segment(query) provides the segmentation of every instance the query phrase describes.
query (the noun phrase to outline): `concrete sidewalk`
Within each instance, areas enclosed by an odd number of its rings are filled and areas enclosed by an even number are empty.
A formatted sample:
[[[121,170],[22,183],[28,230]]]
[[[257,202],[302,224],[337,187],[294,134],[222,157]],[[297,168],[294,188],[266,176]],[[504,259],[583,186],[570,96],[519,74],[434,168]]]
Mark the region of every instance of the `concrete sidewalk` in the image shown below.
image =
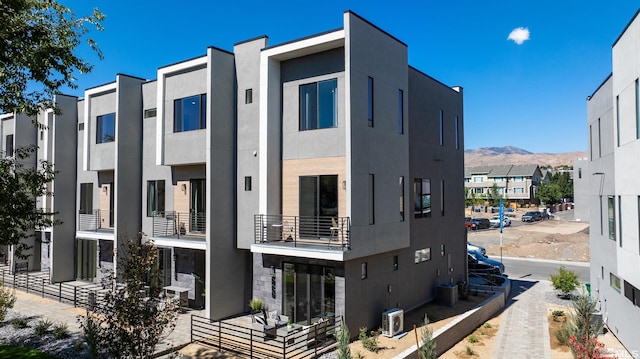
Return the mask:
[[[75,332],[79,332],[80,330],[77,320],[77,316],[86,314],[85,308],[77,308],[71,305],[37,295],[29,294],[20,290],[15,291],[17,299],[12,311],[17,312],[24,316],[47,319],[53,322],[64,323],[68,326],[69,331]],[[191,314],[204,316],[204,311],[194,311],[192,310],[185,313],[179,314],[175,329],[157,346],[156,353],[164,353],[174,348],[180,348],[191,342]]]

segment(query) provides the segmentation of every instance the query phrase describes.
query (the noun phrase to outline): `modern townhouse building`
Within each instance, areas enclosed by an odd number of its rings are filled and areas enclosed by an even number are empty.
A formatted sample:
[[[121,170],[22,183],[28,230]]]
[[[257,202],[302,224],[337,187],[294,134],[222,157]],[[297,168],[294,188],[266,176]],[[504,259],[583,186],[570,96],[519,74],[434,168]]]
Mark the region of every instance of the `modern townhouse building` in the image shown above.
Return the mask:
[[[265,38],[236,45],[239,101],[238,203],[258,204],[238,209],[238,246],[250,249],[253,255],[253,297],[263,300],[269,308],[280,310],[295,322],[307,323],[335,315],[344,315],[351,328],[380,326],[381,312],[394,307],[409,309],[434,298],[437,286],[466,280],[464,230],[460,225],[463,215],[463,126],[462,91],[444,85],[408,65],[407,45],[351,12],[346,11],[343,28],[278,45],[262,48],[259,59],[247,57],[267,44]]]
[[[85,90],[85,96],[78,104],[76,199],[77,214],[75,259],[76,271],[76,278],[81,280],[98,281],[103,275],[102,269],[116,269],[115,263],[126,253],[127,239],[137,239],[141,228],[141,183],[142,99],[141,84],[145,80],[118,73],[114,82]]]
[[[474,194],[479,197],[485,197],[495,184],[498,196],[503,196],[510,202],[515,203],[520,206],[530,204],[538,204],[539,200],[536,197],[536,190],[538,185],[548,178],[542,175],[542,173],[538,165],[496,165],[492,166],[465,167],[464,174],[464,186],[468,189],[469,195]]]
[[[640,188],[637,181],[640,169],[637,157],[640,152],[640,69],[637,65],[640,60],[640,19],[637,12],[612,46],[612,72],[587,100],[589,141],[590,211],[591,295],[600,302],[600,308],[609,330],[617,337],[630,353],[639,353],[638,326],[640,319],[640,272],[637,267],[640,262],[640,220]]]
[[[461,87],[450,88],[408,64],[408,46],[349,10],[343,14],[344,27],[271,47],[266,36],[236,43],[232,52],[210,47],[205,55],[158,68],[155,81],[118,74],[114,82],[87,89],[82,100],[62,96],[64,128],[53,115],[53,125],[40,145],[46,151],[66,133],[69,140],[52,154],[66,172],[58,174],[70,188],[55,186],[56,197],[65,197],[63,211],[72,229],[47,241],[54,246],[49,264],[56,281],[78,280],[99,281],[102,269],[114,269],[125,252],[127,239],[136,239],[140,231],[158,247],[162,284],[187,293],[191,307],[204,307],[209,318],[218,319],[247,311],[250,298],[262,299],[268,307],[300,323],[312,323],[322,318],[343,315],[351,328],[379,326],[383,311],[396,307],[408,310],[434,299],[440,285],[454,286],[466,280],[465,229],[458,225],[463,219],[463,95]]]

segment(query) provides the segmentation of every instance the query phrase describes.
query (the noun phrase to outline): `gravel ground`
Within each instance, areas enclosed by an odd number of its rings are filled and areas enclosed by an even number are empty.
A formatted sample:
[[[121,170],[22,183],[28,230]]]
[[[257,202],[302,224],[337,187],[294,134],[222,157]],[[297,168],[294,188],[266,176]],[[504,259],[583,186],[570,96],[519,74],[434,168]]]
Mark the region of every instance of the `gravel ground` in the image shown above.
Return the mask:
[[[50,332],[42,337],[35,334],[34,328],[40,319],[31,317],[25,317],[16,312],[8,311],[4,323],[0,324],[0,344],[11,345],[16,345],[36,349],[47,353],[61,359],[90,358],[89,354],[86,348],[76,349],[76,343],[85,342],[79,332],[69,332],[70,336],[68,338],[55,340]],[[27,319],[27,327],[22,329],[16,329],[9,323],[13,318],[22,317]]]

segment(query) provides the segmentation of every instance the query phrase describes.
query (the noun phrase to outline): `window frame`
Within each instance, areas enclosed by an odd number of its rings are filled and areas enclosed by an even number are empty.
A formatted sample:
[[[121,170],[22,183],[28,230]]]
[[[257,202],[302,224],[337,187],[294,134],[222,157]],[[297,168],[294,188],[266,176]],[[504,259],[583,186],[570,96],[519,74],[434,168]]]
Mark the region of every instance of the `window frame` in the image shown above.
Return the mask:
[[[331,78],[325,80],[306,83],[299,85],[298,90],[299,99],[298,100],[299,117],[298,122],[298,131],[305,131],[338,127],[338,78]],[[322,110],[328,97],[323,96],[324,85],[331,83],[335,85],[330,87],[332,93],[331,100],[332,104],[331,108],[332,118],[331,125],[327,127],[328,121],[323,121],[326,112]],[[304,94],[315,94],[313,100]],[[308,92],[307,89],[314,89],[313,92]]]
[[[203,93],[173,100],[173,132],[177,133],[193,131],[206,129],[207,115],[206,107],[207,101],[207,94]],[[189,128],[185,129],[184,112],[184,103],[188,101],[193,101],[197,98],[199,103],[198,120],[197,122],[198,126],[197,128]]]
[[[147,180],[147,217],[154,217],[160,215],[164,215],[165,210],[166,198],[166,189],[165,180]]]
[[[115,113],[109,113],[97,116],[96,119],[96,144],[101,144],[106,143],[115,142],[115,129],[116,117]],[[109,124],[104,121],[111,119],[111,126],[107,129],[112,131],[105,133],[105,125]]]
[[[431,204],[431,178],[414,178],[414,218],[430,218],[432,205]]]

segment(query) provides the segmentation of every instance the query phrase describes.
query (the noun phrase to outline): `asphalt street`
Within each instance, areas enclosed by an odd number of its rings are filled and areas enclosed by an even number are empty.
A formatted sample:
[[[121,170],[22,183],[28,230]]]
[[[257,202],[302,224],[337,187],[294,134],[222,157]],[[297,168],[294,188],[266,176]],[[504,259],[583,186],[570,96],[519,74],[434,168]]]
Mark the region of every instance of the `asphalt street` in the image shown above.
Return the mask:
[[[557,273],[559,267],[563,266],[567,269],[576,272],[579,276],[580,283],[588,283],[590,280],[590,272],[589,263],[583,262],[574,262],[538,259],[531,259],[507,257],[503,257],[502,260],[505,266],[505,272],[510,278],[515,279],[540,280],[550,280],[550,275]],[[495,255],[490,258],[498,261],[501,259]]]

